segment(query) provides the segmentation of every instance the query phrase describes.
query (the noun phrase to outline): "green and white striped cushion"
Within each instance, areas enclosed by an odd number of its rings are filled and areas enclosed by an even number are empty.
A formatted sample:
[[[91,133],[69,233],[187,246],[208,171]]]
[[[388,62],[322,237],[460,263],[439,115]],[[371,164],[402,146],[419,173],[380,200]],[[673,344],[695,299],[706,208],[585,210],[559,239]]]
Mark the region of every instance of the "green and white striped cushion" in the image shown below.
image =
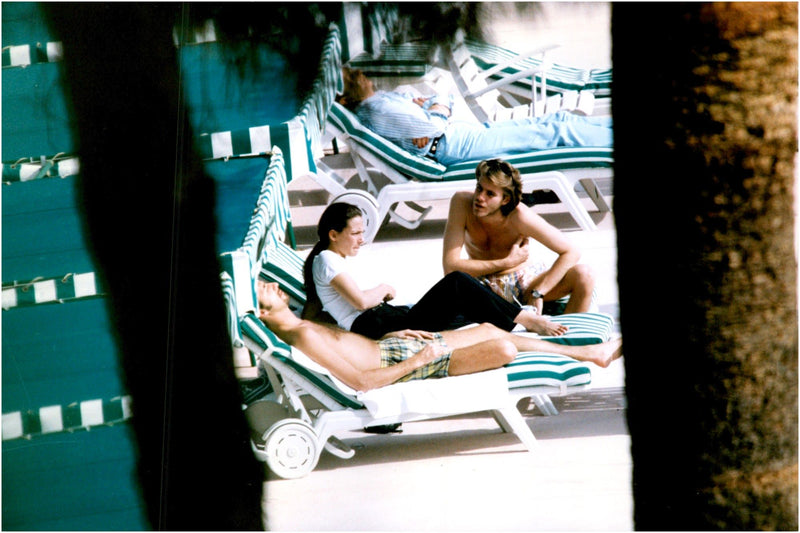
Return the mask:
[[[310,140],[304,123],[298,116],[286,122],[275,125],[266,125],[256,126],[241,130],[206,133],[200,134],[198,138],[198,149],[201,156],[206,159],[214,159],[244,155],[260,155],[270,153],[273,146],[279,146],[287,156],[287,172],[292,176],[300,176],[316,169],[312,158],[308,158],[311,151]]]
[[[266,252],[260,275],[265,281],[278,283],[282,290],[295,300],[301,304],[305,304],[306,298],[303,270],[304,260],[290,247],[282,242],[272,242]]]
[[[71,403],[66,405],[54,405],[42,407],[36,410],[8,412],[2,414],[2,441],[23,438],[29,439],[34,436],[80,430],[87,430],[101,426],[108,426],[128,420],[132,417],[131,396],[122,396],[109,399],[97,399]]]
[[[562,336],[546,336],[538,337],[551,342],[566,345],[571,345],[575,346],[602,343],[610,340],[614,330],[614,320],[612,316],[605,313],[598,313],[587,312],[583,313],[572,313],[548,317],[551,321],[568,326],[569,330]]]
[[[275,146],[273,158],[267,171],[260,195],[259,202],[265,204],[270,215],[270,223],[267,227],[267,243],[284,242],[291,225],[291,211],[288,197],[287,178],[280,149]]]
[[[328,119],[336,128],[350,136],[352,140],[370,151],[399,171],[421,181],[440,181],[448,168],[428,158],[414,155],[406,151],[363,126],[355,115],[335,101],[331,108]]]
[[[505,366],[510,389],[542,386],[557,387],[567,387],[587,385],[591,383],[591,371],[588,365],[566,356],[537,352],[521,352],[512,363]]]
[[[73,300],[104,295],[100,288],[94,272],[85,273],[69,273],[61,277],[44,279],[35,279],[28,281],[4,284],[2,290],[2,308],[5,310],[16,307],[22,307],[47,303],[62,303]]]
[[[597,97],[609,96],[611,92],[612,76],[612,69],[585,69],[554,64],[547,70],[547,87],[549,93],[563,92],[575,90],[592,90]],[[488,70],[499,64],[512,59],[518,55],[517,53],[494,45],[471,39],[466,39],[465,43],[476,64],[484,70]],[[507,75],[542,66],[542,60],[535,58],[527,58],[521,60],[516,64],[506,68],[501,71]],[[513,83],[529,90],[531,89],[529,80],[523,79]],[[496,74],[493,79],[502,79],[503,74]]]
[[[465,161],[447,167],[428,158],[414,155],[406,151],[363,126],[355,115],[337,103],[333,103],[329,118],[331,124],[348,135],[357,144],[368,150],[389,165],[410,178],[420,181],[453,181],[474,179],[476,167],[479,161]],[[613,166],[613,148],[591,147],[559,147],[551,149],[532,151],[527,153],[508,156],[504,159],[515,166],[523,175],[541,172],[587,168],[609,168]]]
[[[268,242],[284,241],[291,219],[291,214],[288,199],[286,175],[281,148],[274,147],[272,156],[263,181],[261,190],[243,242],[241,248],[248,256],[254,268],[258,268],[265,253]]]

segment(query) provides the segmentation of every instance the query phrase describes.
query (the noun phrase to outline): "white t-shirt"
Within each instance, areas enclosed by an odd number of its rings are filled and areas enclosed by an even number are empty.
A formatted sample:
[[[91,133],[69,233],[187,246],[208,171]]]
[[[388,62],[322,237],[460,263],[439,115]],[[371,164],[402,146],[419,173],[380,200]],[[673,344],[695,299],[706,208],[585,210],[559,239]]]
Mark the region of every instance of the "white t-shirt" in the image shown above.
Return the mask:
[[[347,272],[346,258],[330,250],[324,250],[314,258],[312,268],[313,280],[324,311],[329,313],[343,329],[350,330],[353,322],[362,312],[354,307],[331,285],[331,281],[340,273]]]

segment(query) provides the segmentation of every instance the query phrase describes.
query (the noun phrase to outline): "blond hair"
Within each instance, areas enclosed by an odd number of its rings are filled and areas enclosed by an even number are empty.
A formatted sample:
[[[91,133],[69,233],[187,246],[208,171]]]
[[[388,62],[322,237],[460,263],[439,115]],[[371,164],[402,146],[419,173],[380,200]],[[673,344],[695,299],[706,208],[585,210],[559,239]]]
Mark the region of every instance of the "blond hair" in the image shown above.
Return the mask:
[[[509,202],[502,205],[500,209],[502,214],[506,216],[512,212],[520,202],[522,194],[522,184],[519,171],[510,164],[500,159],[483,160],[476,168],[476,178],[479,182],[482,178],[485,178],[494,185],[501,188],[505,197],[509,197]]]

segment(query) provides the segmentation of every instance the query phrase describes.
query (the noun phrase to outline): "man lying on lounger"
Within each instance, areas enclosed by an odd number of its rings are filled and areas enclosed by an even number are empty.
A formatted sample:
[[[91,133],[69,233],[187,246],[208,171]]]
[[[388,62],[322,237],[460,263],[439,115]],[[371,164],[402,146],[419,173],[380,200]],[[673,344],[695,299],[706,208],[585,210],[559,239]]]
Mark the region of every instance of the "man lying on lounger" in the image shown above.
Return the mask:
[[[337,378],[355,390],[366,391],[400,381],[467,374],[501,367],[513,361],[519,351],[540,351],[568,356],[581,361],[592,362],[604,368],[621,355],[621,340],[586,346],[569,346],[552,343],[543,340],[511,334],[490,324],[482,324],[472,328],[435,333],[413,330],[406,330],[389,334],[381,340],[376,341],[348,331],[298,318],[288,307],[288,296],[275,284],[258,281],[257,288],[260,319],[283,341],[299,349],[314,361],[326,368]]]
[[[365,127],[397,144],[405,150],[418,155],[429,157],[445,165],[451,165],[463,161],[478,160],[563,146],[582,146],[609,147],[613,145],[612,119],[608,117],[587,117],[561,111],[544,116],[482,124],[475,122],[451,120],[452,104],[448,96],[415,97],[397,92],[375,90],[373,82],[360,71],[343,68],[344,90],[338,101],[353,111]]]

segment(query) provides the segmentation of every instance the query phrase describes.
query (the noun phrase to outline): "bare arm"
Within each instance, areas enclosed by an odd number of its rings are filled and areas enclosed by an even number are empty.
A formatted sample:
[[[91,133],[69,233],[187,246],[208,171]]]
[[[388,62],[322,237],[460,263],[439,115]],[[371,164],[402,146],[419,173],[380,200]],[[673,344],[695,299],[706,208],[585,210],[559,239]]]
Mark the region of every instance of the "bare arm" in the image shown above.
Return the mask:
[[[451,200],[450,207],[443,240],[443,266],[445,274],[455,271],[460,271],[477,277],[513,268],[525,262],[528,257],[527,239],[520,239],[512,248],[510,252],[505,258],[487,260],[467,258],[462,258],[462,252],[466,227],[467,216],[471,208],[472,194],[465,192],[455,194]]]
[[[325,337],[312,328],[303,328],[293,340],[293,344],[300,349],[310,358],[327,369],[338,379],[353,389],[360,391],[366,391],[391,384],[411,372],[433,361],[444,353],[445,348],[438,345],[428,345],[411,357],[399,363],[383,368],[360,368],[353,363],[351,358],[358,358],[361,354],[352,354],[351,350],[358,349]]]
[[[545,274],[535,288],[544,294],[548,293],[565,275],[567,271],[579,261],[581,253],[559,230],[550,224],[532,210],[526,207],[517,209],[514,214],[517,218],[519,231],[524,235],[530,236],[558,255],[557,259]]]
[[[366,290],[361,290],[353,278],[347,272],[342,272],[334,277],[331,281],[331,286],[358,310],[363,311],[376,306],[385,301],[393,299],[395,295],[394,288],[386,284],[381,284],[373,288]]]

